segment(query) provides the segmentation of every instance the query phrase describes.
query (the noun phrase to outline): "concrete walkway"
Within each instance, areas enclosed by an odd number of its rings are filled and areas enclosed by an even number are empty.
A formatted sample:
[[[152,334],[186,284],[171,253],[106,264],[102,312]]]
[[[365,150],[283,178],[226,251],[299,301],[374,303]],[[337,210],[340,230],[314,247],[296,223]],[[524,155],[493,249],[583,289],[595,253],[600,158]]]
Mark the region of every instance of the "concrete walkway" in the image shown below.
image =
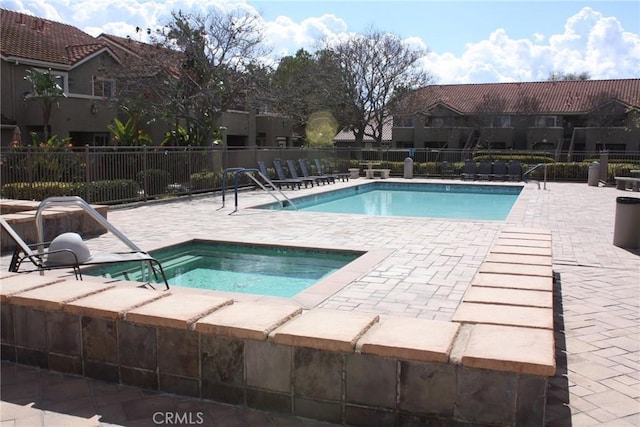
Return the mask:
[[[627,193],[611,188],[590,187],[585,184],[549,183],[546,190],[527,184],[506,221],[466,221],[434,219],[372,217],[353,215],[265,211],[245,208],[271,199],[262,192],[241,193],[239,198],[240,210],[233,214],[233,198],[228,198],[224,209],[220,196],[195,198],[172,203],[148,204],[134,209],[111,209],[108,218],[120,231],[145,250],[194,237],[207,239],[362,248],[386,248],[395,251],[373,269],[321,303],[320,307],[445,320],[449,320],[498,233],[505,226],[545,227],[553,233],[553,260],[556,277],[555,307],[558,374],[551,382],[547,414],[548,426],[640,426],[640,253],[617,248],[612,243],[617,196],[640,197],[637,193]],[[81,413],[67,408],[62,400],[53,404],[40,393],[24,391],[24,380],[46,388],[52,376],[76,385],[77,395],[86,396],[86,387],[111,387],[107,395],[121,406],[128,402],[135,402],[148,393],[115,385],[105,385],[82,379],[5,364],[2,373],[2,425],[21,425],[21,411],[28,402],[43,412],[78,416],[91,425],[153,425],[151,408],[162,411],[189,405],[203,405],[226,414],[224,425],[301,425],[308,421],[206,402],[153,394],[153,402],[142,412],[123,411],[126,417],[112,416],[101,406],[85,404]],[[122,249],[110,235],[88,241],[93,251]],[[287,192],[290,197],[366,182],[359,180]],[[93,399],[102,399],[101,393],[95,393]],[[139,418],[129,418],[132,412]]]

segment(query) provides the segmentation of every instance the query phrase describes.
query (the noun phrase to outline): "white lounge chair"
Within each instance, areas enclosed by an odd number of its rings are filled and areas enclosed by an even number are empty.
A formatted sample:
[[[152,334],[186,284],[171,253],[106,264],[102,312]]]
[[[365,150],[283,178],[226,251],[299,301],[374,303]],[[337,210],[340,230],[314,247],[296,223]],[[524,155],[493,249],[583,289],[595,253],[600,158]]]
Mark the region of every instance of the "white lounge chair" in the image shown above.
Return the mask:
[[[29,261],[35,268],[21,271],[43,271],[57,269],[72,269],[77,280],[82,280],[81,267],[96,265],[130,262],[141,262],[148,263],[150,269],[156,278],[160,275],[167,289],[170,288],[160,262],[143,251],[120,252],[91,254],[89,250],[83,242],[81,237],[75,233],[64,233],[52,241],[48,249],[33,250],[34,247],[44,248],[45,242],[30,245],[25,242],[4,218],[0,217],[0,225],[17,245],[9,265],[9,272],[19,272],[24,262]]]

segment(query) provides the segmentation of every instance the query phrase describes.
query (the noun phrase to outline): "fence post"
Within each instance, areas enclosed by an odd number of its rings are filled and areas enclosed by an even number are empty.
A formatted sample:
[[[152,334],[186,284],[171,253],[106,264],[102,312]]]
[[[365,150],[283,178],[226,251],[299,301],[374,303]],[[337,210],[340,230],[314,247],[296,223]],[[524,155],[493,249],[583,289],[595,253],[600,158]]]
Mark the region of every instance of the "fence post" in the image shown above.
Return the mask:
[[[144,193],[143,199],[146,203],[147,199],[148,190],[147,173],[147,146],[143,144],[143,175],[142,173],[143,181],[143,195]]]
[[[29,199],[34,200],[33,187],[34,182],[33,181],[33,169],[34,165],[32,149],[33,149],[30,145],[28,148],[27,154],[28,153],[27,171],[29,187]]]
[[[191,198],[192,194],[192,154],[191,145],[186,146],[187,156],[187,169],[189,180],[188,193]]]
[[[91,203],[92,201],[90,197],[90,181],[91,183],[90,175],[91,171],[89,165],[90,165],[89,160],[89,146],[87,143],[84,150],[85,178],[85,199],[87,203]]]

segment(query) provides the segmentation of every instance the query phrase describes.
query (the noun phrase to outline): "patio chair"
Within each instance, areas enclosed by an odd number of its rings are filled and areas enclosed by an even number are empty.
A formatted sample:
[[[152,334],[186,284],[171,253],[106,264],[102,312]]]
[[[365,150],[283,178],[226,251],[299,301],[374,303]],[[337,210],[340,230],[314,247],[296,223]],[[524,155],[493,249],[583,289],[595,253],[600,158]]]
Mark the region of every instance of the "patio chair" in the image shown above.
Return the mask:
[[[450,177],[453,175],[454,171],[454,167],[452,164],[445,160],[440,165],[440,176],[443,178]],[[475,163],[474,161],[474,165],[475,167]]]
[[[346,173],[334,172],[325,172],[324,169],[323,165],[320,159],[314,159],[315,164],[319,175],[326,175],[331,176],[335,179],[339,179],[343,181],[344,182],[349,180],[350,174],[351,173],[345,172]]]
[[[493,165],[493,171],[490,178],[495,179],[506,180],[507,178],[507,164],[502,160],[496,160]]]
[[[278,180],[282,182],[289,182],[294,185],[297,185],[299,189],[304,182],[305,188],[307,188],[309,182],[296,177],[289,178],[287,177],[281,162],[280,160],[274,160],[273,162],[274,168],[278,177]]]
[[[462,180],[470,179],[475,180],[476,178],[476,162],[472,160],[466,160],[463,169],[462,176]]]
[[[508,176],[509,180],[520,181],[521,181],[522,177],[522,170],[521,161],[519,160],[511,160],[508,165]]]
[[[44,271],[59,269],[72,269],[77,280],[82,280],[82,267],[120,263],[141,262],[147,263],[157,281],[159,274],[168,290],[169,286],[164,271],[160,262],[145,252],[139,251],[104,253],[92,254],[78,233],[63,233],[50,242],[43,242],[30,245],[25,242],[5,219],[0,217],[0,225],[17,245],[10,262],[9,272],[19,272],[25,261],[31,262],[33,269],[23,270],[23,272]],[[47,245],[49,249],[34,251],[35,247],[45,248]]]
[[[299,163],[302,174],[304,177],[308,178],[310,177],[314,179],[316,183],[322,182],[323,184],[327,184],[333,182],[335,182],[335,178],[331,177],[327,175],[311,175],[308,170],[305,162],[303,159],[299,159],[298,162]]]
[[[305,189],[306,188],[309,183],[313,187],[315,183],[315,179],[312,177],[301,177],[298,175],[295,163],[293,160],[287,160],[286,162],[289,173],[293,179],[299,179],[303,181],[305,185]]]
[[[283,186],[293,189],[295,189],[296,184],[300,189],[300,183],[294,183],[289,180],[272,179],[266,165],[263,161],[257,161],[258,167],[261,174],[268,180],[267,184],[271,185],[275,190],[275,188],[282,189]]]
[[[479,163],[477,174],[476,174],[478,179],[484,179],[489,180],[492,175],[492,165],[490,161],[486,160],[481,160]]]

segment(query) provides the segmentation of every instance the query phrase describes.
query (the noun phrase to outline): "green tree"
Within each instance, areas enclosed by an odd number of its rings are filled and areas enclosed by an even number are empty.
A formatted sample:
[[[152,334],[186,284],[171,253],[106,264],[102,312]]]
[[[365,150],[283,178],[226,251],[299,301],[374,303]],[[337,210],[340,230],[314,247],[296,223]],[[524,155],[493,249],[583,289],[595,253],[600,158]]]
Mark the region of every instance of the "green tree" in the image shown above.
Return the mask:
[[[150,137],[143,131],[138,129],[135,121],[131,116],[127,121],[123,122],[117,118],[114,118],[114,123],[106,127],[113,133],[113,140],[115,145],[126,146],[136,146],[148,144],[152,142]]]
[[[41,104],[43,125],[44,129],[44,140],[48,141],[50,137],[49,132],[49,125],[52,111],[54,106],[59,106],[58,101],[60,97],[67,97],[63,89],[57,83],[54,77],[53,78],[50,71],[42,72],[34,68],[26,70],[26,75],[24,79],[32,84],[33,91],[26,96],[27,100],[39,101]]]
[[[341,74],[341,70],[329,51],[320,51],[312,54],[303,49],[299,49],[294,56],[286,56],[282,58],[272,76],[272,95],[274,110],[279,113],[291,118],[296,132],[302,135],[309,135],[307,127],[313,115],[320,115],[325,118],[332,117],[329,121],[336,123],[324,130],[325,132],[333,126],[345,126],[348,122],[345,107],[348,103],[340,83],[344,80]],[[316,136],[321,133],[316,129],[311,131]],[[333,134],[329,136],[332,144]]]

